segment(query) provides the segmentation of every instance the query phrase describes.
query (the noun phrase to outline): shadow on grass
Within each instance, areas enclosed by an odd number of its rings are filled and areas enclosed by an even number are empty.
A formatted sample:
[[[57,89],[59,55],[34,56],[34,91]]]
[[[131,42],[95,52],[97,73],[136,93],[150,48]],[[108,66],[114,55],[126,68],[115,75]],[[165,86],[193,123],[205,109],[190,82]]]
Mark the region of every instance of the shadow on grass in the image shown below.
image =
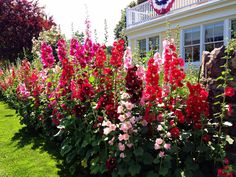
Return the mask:
[[[20,148],[30,144],[33,144],[32,149],[38,149],[42,152],[46,152],[53,156],[53,158],[55,158],[57,162],[57,168],[61,170],[58,172],[58,176],[63,177],[71,177],[68,168],[69,170],[69,168],[64,160],[60,154],[59,149],[59,143],[57,144],[56,142],[41,136],[30,130],[29,130],[25,127],[24,127],[18,131],[12,138],[12,141],[17,141],[17,147]]]

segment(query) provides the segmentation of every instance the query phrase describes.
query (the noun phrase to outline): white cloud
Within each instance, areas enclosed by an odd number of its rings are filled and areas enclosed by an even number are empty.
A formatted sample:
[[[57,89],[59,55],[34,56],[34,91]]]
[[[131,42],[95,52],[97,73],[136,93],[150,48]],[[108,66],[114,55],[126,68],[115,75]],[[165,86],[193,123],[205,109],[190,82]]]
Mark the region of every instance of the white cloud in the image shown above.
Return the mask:
[[[45,7],[46,14],[53,16],[55,21],[61,28],[62,32],[66,34],[67,37],[70,37],[72,30],[71,25],[73,22],[74,30],[84,31],[85,27],[84,23],[86,18],[86,6],[87,6],[89,17],[91,22],[92,30],[93,34],[95,28],[97,30],[98,38],[99,43],[104,41],[104,20],[107,19],[108,29],[108,33],[109,37],[108,42],[110,45],[114,39],[114,35],[113,31],[121,16],[121,10],[125,8],[132,0],[99,0],[101,1],[95,0],[39,0],[40,5]]]

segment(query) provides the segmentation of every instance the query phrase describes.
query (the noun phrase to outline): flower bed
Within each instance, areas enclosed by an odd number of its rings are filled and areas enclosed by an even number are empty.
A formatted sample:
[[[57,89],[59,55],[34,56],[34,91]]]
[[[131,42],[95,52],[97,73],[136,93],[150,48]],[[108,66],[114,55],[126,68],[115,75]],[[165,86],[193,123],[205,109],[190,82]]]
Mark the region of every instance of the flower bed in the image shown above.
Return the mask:
[[[53,140],[61,142],[61,153],[69,164],[71,173],[82,174],[86,176],[92,175],[99,176],[145,176],[149,177],[166,176],[228,176],[232,176],[232,168],[226,158],[225,145],[232,143],[230,137],[221,131],[224,124],[213,117],[209,117],[208,106],[208,92],[198,83],[190,83],[185,80],[185,74],[183,69],[184,61],[178,57],[173,41],[164,41],[163,64],[160,56],[156,55],[148,60],[147,68],[132,64],[131,59],[131,53],[127,51],[123,60],[124,50],[124,41],[120,40],[114,43],[111,56],[106,55],[106,46],[93,43],[91,39],[87,38],[84,43],[80,43],[76,39],[72,39],[69,45],[62,37],[57,44],[57,63],[51,46],[44,41],[41,46],[41,63],[36,59],[32,64],[24,59],[20,65],[0,73],[1,77],[0,87],[6,100],[13,105],[22,117],[21,122],[47,136],[51,136]],[[225,94],[233,94],[228,87]]]

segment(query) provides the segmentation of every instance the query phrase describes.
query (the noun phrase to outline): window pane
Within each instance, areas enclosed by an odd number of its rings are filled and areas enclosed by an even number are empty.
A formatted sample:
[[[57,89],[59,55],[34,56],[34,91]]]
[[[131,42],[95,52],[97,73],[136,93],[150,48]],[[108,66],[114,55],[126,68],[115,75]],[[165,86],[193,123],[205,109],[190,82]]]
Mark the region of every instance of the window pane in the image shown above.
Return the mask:
[[[193,49],[193,61],[200,61],[200,45],[196,45],[198,46],[194,46]]]
[[[215,43],[215,48],[219,48],[223,46],[224,45],[223,42],[218,42],[220,43]]]
[[[159,48],[159,37],[157,36],[155,37],[153,37],[149,38],[149,50],[157,51]]]
[[[236,38],[236,20],[232,20],[231,22],[232,36],[230,37],[235,38]]]
[[[185,47],[185,62],[192,61],[192,47]]]
[[[213,42],[213,30],[214,32],[213,28],[214,30],[214,25],[209,25],[205,27],[205,42]]]
[[[191,45],[191,30],[186,30],[184,34],[184,45]]]
[[[211,52],[214,48],[214,43],[210,44],[206,44],[205,47],[205,51],[207,51]]]
[[[138,41],[139,45],[140,57],[145,57],[146,53],[146,39],[143,39]]]
[[[192,31],[192,44],[200,44],[200,28],[193,28]]]
[[[224,22],[220,23],[214,24],[214,41],[223,41],[223,35],[224,37],[223,32],[224,30],[223,23]]]

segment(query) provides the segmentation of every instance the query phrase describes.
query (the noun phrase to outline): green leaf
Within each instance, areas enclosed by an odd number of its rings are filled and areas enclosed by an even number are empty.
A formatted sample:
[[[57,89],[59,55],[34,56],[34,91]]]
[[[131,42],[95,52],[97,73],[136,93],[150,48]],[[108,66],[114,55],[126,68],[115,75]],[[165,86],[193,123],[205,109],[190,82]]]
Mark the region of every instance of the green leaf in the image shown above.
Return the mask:
[[[73,151],[69,153],[66,157],[66,162],[69,163],[76,157],[76,151]]]
[[[72,175],[75,174],[76,169],[75,165],[71,165],[73,166],[70,166],[69,171]]]
[[[151,154],[146,152],[147,153],[144,153],[143,158],[143,162],[145,165],[149,165],[152,164],[154,158],[153,157]]]
[[[131,176],[137,176],[139,173],[141,169],[141,166],[137,163],[133,161],[134,162],[130,165],[129,169],[129,173],[130,171]]]
[[[72,146],[70,145],[64,145],[61,149],[61,155],[64,156],[66,155],[64,154],[67,154],[72,148]]]
[[[159,175],[153,171],[149,171],[146,176],[147,177],[158,177]]]
[[[167,169],[164,165],[160,168],[159,173],[160,175],[165,176],[168,174],[168,167]]]
[[[90,76],[89,78],[89,82],[92,83],[95,81],[95,77],[94,76]]]
[[[143,152],[143,148],[139,147],[138,148],[134,150],[135,157],[136,156],[142,156],[144,151]]]
[[[160,157],[158,155],[153,161],[154,164],[159,164],[160,162]]]

